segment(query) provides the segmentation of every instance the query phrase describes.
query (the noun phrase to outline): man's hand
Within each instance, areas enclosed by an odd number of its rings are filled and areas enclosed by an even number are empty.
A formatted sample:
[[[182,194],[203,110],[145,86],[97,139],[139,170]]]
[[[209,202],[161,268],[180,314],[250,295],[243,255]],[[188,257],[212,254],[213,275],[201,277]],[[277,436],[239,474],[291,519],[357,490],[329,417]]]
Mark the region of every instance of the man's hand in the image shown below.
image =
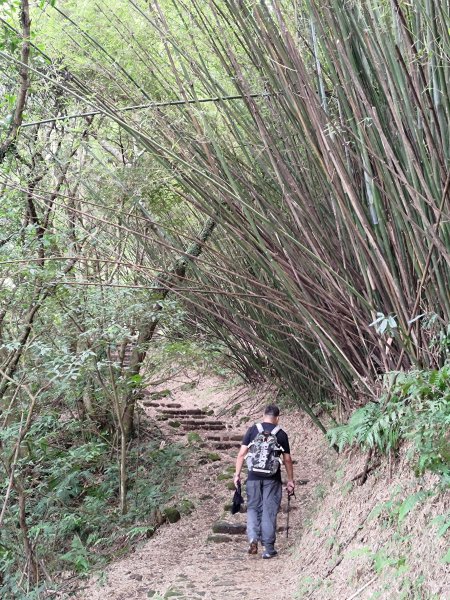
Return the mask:
[[[289,480],[287,483],[286,488],[288,495],[292,495],[294,493],[295,487],[295,483],[293,480]]]
[[[235,474],[233,480],[235,488],[239,487],[238,486],[239,481],[240,483],[240,474]]]

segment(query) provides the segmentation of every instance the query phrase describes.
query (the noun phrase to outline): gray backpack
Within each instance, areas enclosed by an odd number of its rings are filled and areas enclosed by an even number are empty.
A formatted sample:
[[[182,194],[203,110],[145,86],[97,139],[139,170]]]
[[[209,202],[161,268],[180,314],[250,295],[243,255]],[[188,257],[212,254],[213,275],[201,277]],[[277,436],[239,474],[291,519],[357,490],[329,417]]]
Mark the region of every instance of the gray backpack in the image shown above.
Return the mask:
[[[262,477],[273,477],[279,470],[281,462],[281,454],[284,450],[277,440],[276,435],[281,429],[278,425],[271,432],[265,431],[261,423],[257,423],[258,434],[248,447],[247,461],[248,471]]]

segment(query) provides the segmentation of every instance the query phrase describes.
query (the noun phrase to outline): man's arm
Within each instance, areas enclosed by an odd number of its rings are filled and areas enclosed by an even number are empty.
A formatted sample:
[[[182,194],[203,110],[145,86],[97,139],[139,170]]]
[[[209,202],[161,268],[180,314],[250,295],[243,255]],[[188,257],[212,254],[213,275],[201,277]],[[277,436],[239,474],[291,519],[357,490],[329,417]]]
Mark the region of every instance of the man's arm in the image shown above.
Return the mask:
[[[286,470],[288,480],[287,483],[287,488],[288,494],[294,493],[295,486],[293,470],[293,463],[291,455],[287,453],[284,453],[283,456],[284,463]]]
[[[235,487],[237,487],[237,485],[240,480],[240,475],[244,461],[248,451],[248,446],[242,444],[236,460],[235,474],[233,479]]]

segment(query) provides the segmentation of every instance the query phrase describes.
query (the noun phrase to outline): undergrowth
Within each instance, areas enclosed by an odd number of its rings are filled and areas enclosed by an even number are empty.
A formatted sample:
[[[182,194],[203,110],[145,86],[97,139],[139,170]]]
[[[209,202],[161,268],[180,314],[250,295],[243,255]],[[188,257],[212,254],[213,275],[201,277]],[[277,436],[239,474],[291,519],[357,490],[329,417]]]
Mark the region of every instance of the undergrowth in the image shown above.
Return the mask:
[[[446,363],[440,370],[401,372],[387,374],[393,382],[390,393],[386,391],[381,397],[379,402],[371,402],[355,411],[347,423],[328,430],[329,441],[341,450],[346,446],[357,445],[364,449],[375,449],[384,454],[398,449],[401,443],[409,440],[411,445],[408,458],[413,462],[416,475],[420,475],[429,470],[439,475],[444,488],[450,484],[450,363]]]
[[[108,433],[102,436],[88,430],[85,423],[78,421],[65,421],[56,413],[38,418],[24,440],[22,456],[17,464],[16,477],[26,490],[26,515],[29,535],[37,558],[52,578],[54,574],[83,575],[127,551],[137,540],[151,536],[156,527],[155,512],[173,497],[181,475],[180,462],[188,450],[178,445],[170,445],[160,448],[160,440],[150,432],[140,432],[146,439],[129,450],[128,513],[121,516],[118,506],[119,470],[114,440],[110,440]],[[20,567],[25,561],[21,533],[18,527],[19,513],[17,493],[13,490],[1,533],[0,550],[0,598],[41,598],[40,592],[47,587],[45,582],[28,590]],[[16,426],[2,429],[0,443],[6,445],[17,438]],[[8,482],[3,472],[0,482],[0,495],[4,496]]]

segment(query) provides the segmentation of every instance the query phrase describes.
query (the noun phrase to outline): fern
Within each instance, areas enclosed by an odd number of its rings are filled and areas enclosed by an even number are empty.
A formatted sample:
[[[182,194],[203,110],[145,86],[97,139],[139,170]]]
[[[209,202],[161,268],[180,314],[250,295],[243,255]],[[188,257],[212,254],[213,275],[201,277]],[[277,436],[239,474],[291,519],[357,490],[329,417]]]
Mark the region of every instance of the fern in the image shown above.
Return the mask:
[[[357,445],[364,449],[376,449],[384,454],[397,449],[403,440],[411,440],[413,444],[412,458],[415,464],[416,475],[428,470],[438,473],[446,486],[450,480],[450,437],[448,433],[450,429],[450,367],[448,363],[439,370],[425,371],[414,371],[410,373],[394,374],[387,374],[386,381],[396,381],[388,398],[382,397],[380,403],[371,402],[354,412],[347,423],[328,430],[328,439],[341,450],[346,446]]]

